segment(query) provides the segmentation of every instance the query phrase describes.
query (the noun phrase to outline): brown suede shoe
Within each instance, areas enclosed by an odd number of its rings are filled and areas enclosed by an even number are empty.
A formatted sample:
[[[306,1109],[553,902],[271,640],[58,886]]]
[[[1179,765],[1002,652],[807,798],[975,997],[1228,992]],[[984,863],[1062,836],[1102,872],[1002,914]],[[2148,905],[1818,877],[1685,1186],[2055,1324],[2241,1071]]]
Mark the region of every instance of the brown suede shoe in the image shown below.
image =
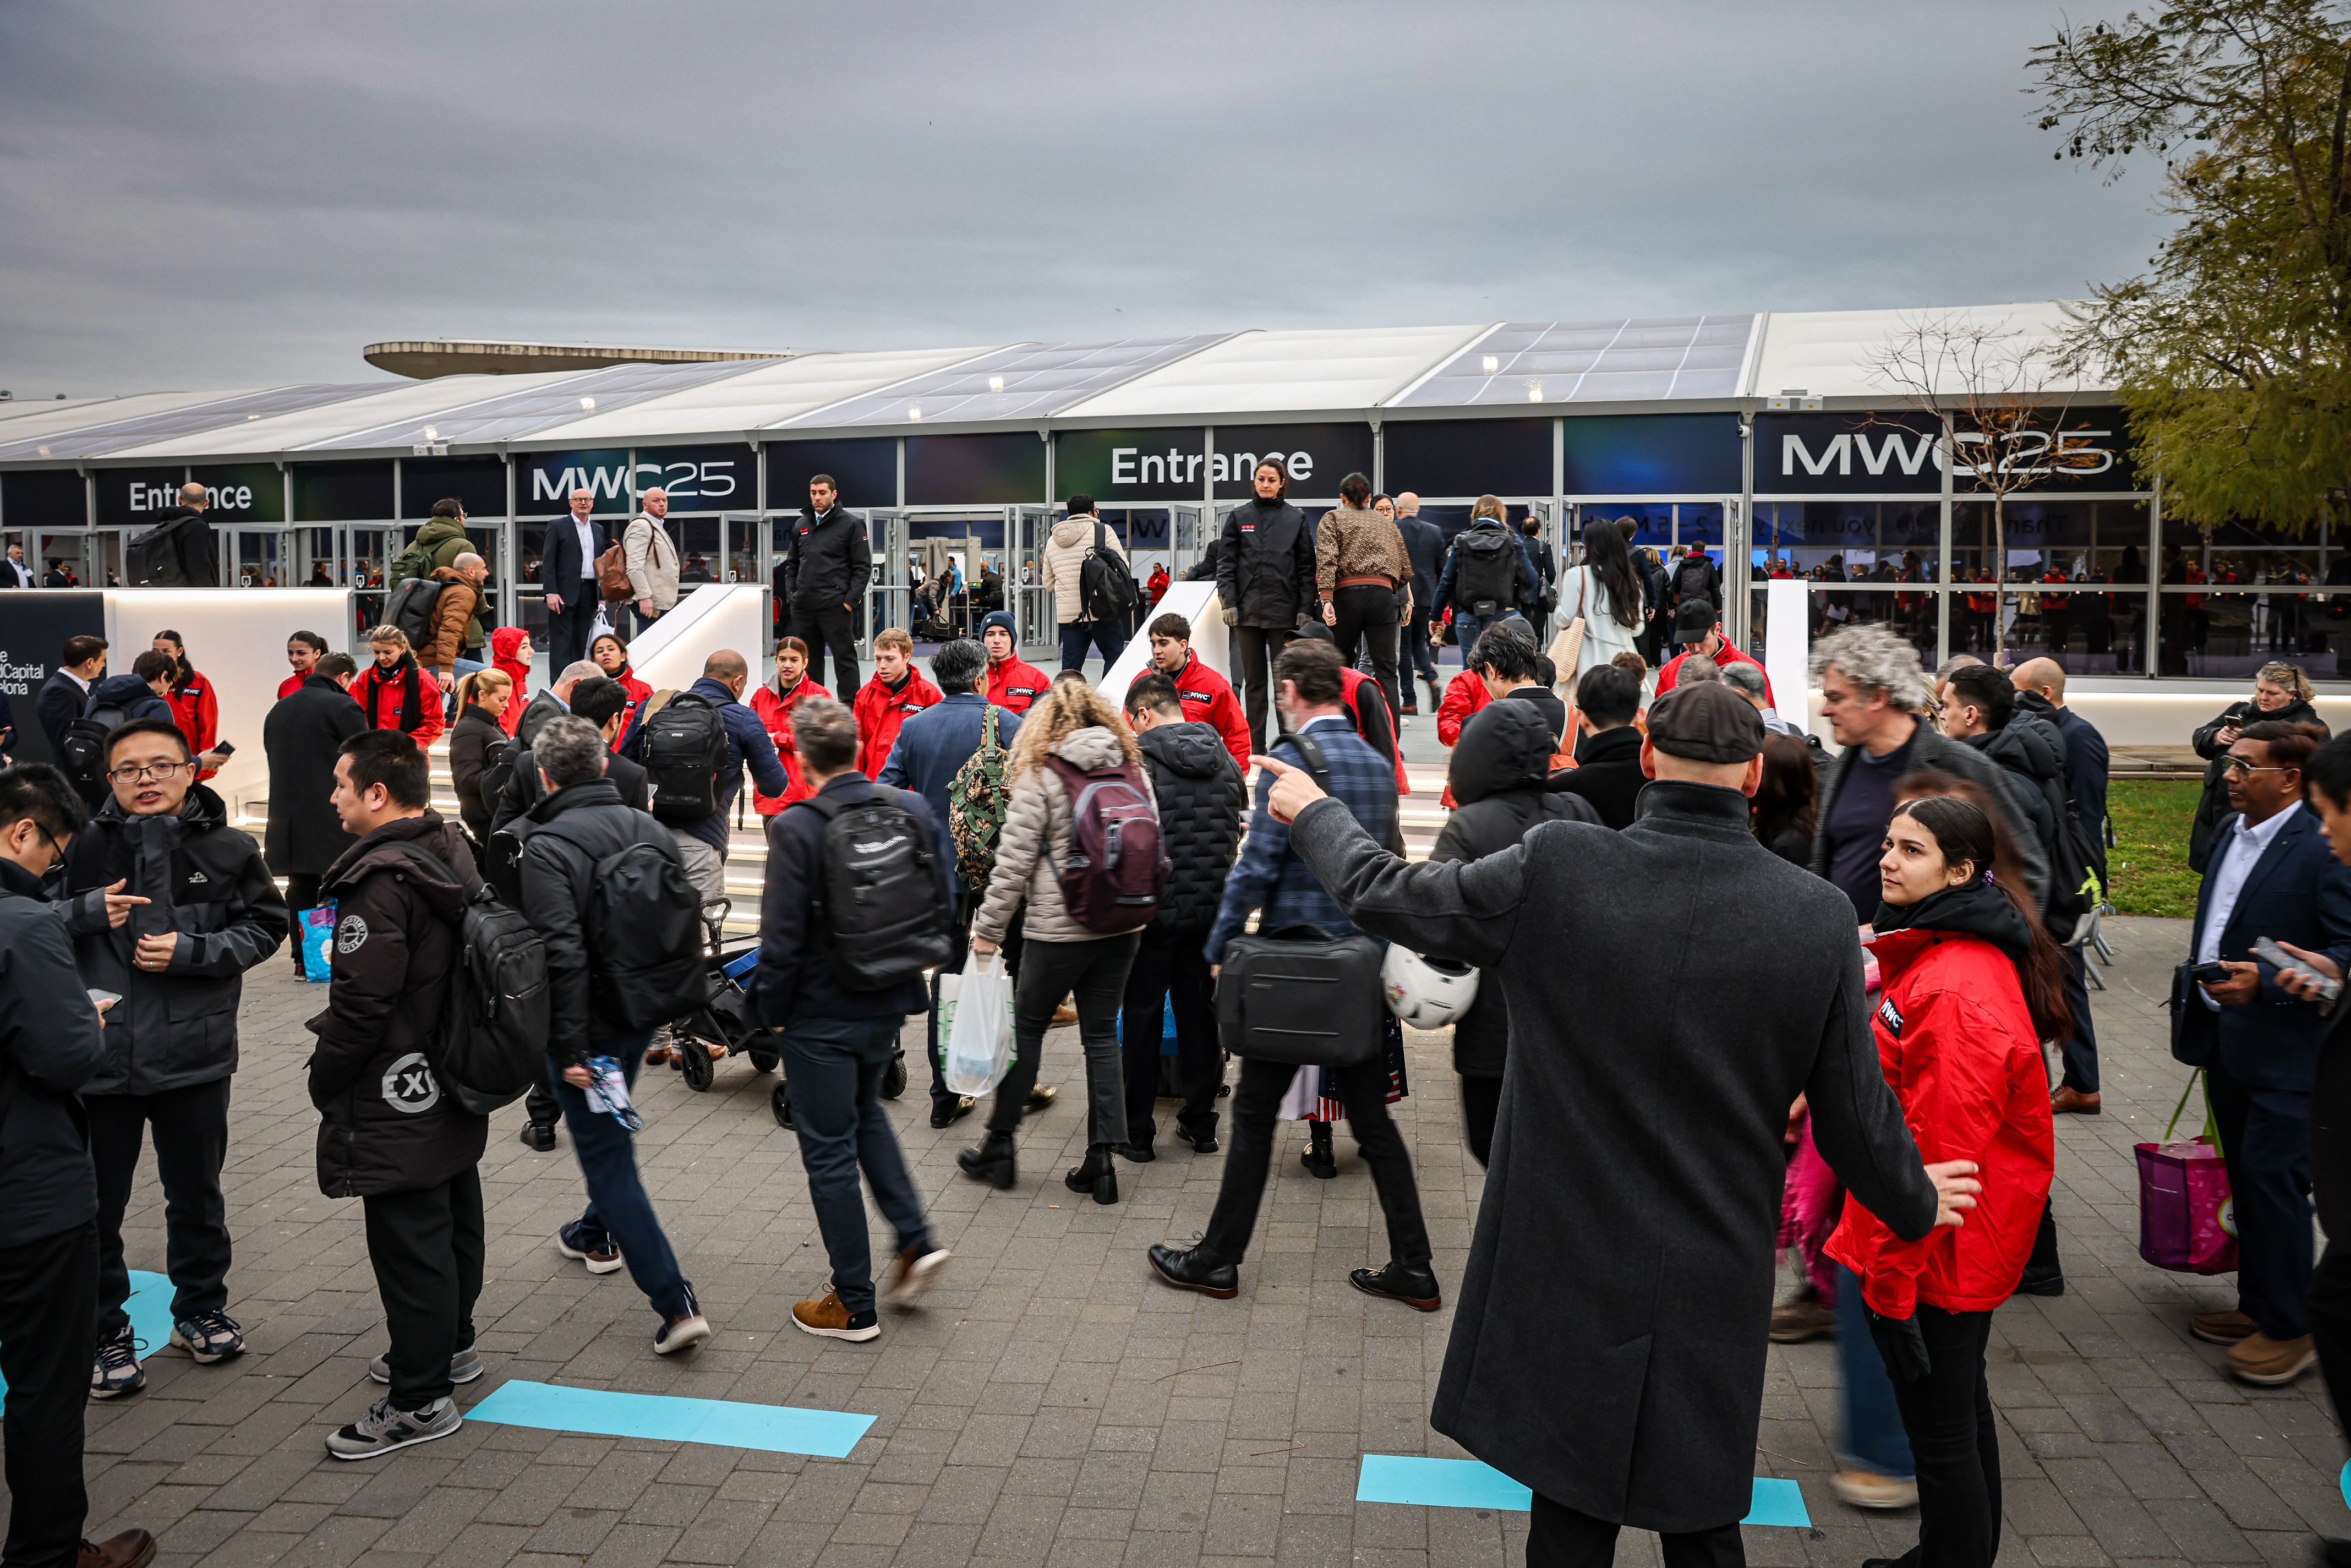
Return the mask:
[[[2288,1384],[2315,1363],[2314,1337],[2308,1334],[2286,1341],[2277,1341],[2257,1331],[2232,1346],[2226,1357],[2230,1372],[2241,1380],[2260,1385],[2272,1386]]]
[[[81,1542],[78,1550],[77,1568],[144,1568],[155,1555],[156,1544],[151,1531],[134,1528],[121,1532],[102,1542]]]
[[[2250,1317],[2241,1312],[2231,1312],[2198,1313],[2191,1316],[2189,1326],[2194,1336],[2212,1343],[2231,1346],[2257,1333],[2257,1326]]]
[[[1781,1303],[1772,1310],[1769,1339],[1776,1343],[1797,1343],[1833,1334],[1836,1325],[1835,1312],[1814,1299],[1806,1298]]]
[[[2060,1086],[2053,1097],[2051,1109],[2053,1114],[2071,1113],[2095,1115],[2101,1113],[2101,1102],[2099,1093],[2079,1092],[2068,1087]]]

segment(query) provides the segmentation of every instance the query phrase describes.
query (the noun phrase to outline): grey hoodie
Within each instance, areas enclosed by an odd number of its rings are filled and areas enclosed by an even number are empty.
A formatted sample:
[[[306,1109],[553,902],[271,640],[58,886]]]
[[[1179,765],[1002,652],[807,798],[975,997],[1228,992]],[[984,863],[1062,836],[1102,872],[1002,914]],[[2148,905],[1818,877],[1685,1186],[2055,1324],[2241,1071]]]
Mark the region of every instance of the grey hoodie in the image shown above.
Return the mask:
[[[1059,776],[1040,764],[1019,774],[1014,780],[986,898],[973,924],[972,936],[1000,944],[1013,916],[1026,901],[1024,940],[1060,942],[1092,941],[1121,934],[1094,931],[1079,924],[1068,914],[1052,865],[1068,861],[1073,829],[1071,801]],[[1053,747],[1054,754],[1079,768],[1091,770],[1119,766],[1124,758],[1118,739],[1107,727],[1089,727],[1073,730]],[[1143,790],[1157,805],[1150,769],[1136,768]]]

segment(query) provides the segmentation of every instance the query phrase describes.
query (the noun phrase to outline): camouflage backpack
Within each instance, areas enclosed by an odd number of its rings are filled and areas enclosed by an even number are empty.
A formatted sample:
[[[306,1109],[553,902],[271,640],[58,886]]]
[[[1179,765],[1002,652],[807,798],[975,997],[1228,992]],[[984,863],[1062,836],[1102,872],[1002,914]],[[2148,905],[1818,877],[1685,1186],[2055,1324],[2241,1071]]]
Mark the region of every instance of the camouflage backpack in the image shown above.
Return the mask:
[[[1009,803],[1008,751],[998,739],[998,708],[991,704],[987,707],[979,747],[956,774],[949,786],[948,831],[956,852],[956,874],[967,904],[975,904],[985,894],[995,862],[996,849]]]

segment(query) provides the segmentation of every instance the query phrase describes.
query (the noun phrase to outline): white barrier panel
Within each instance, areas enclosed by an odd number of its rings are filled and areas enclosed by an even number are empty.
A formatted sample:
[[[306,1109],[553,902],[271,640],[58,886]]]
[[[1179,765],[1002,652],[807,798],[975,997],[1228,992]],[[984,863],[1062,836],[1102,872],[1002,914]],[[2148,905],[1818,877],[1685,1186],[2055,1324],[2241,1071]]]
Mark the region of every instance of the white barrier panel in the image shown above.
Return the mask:
[[[267,793],[267,766],[262,740],[262,724],[289,671],[284,649],[296,631],[315,632],[336,652],[350,653],[355,632],[353,594],[347,589],[137,589],[103,591],[110,674],[125,673],[159,631],[177,631],[193,667],[214,685],[221,737],[237,747],[210,785],[235,811],[244,799],[263,799]]]
[[[750,685],[756,686],[769,675],[763,654],[771,617],[768,601],[770,590],[763,585],[703,584],[681,597],[676,605],[651,628],[629,640],[632,673],[656,690],[684,688],[699,678],[708,655],[724,648],[740,653],[749,665]],[[844,703],[854,694],[836,693]]]
[[[1769,685],[1780,703],[1792,708],[1798,695],[1810,691],[1808,631],[1807,580],[1800,579],[1769,580],[1766,591],[1767,633],[1764,662]],[[1795,716],[1787,714],[1792,724]]]
[[[1230,679],[1229,642],[1215,582],[1173,581],[1156,607],[1143,617],[1143,625],[1106,671],[1100,688],[1114,705],[1123,706],[1125,694],[1150,662],[1151,653],[1146,626],[1162,614],[1182,614],[1191,626],[1190,644],[1202,664]]]

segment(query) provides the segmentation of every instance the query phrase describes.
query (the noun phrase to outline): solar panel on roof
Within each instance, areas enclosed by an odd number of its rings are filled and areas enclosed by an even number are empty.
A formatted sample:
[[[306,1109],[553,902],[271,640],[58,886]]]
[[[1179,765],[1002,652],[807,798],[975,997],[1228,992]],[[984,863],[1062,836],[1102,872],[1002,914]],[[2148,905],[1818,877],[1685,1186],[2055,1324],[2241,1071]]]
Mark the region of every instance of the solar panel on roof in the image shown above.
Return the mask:
[[[629,364],[586,371],[556,382],[471,402],[437,414],[415,416],[374,425],[315,444],[309,450],[382,448],[409,444],[424,423],[433,424],[442,444],[484,444],[521,439],[597,413],[608,413],[686,389],[757,370],[773,361],[736,361],[665,364]]]
[[[899,423],[1043,418],[1133,378],[1195,353],[1231,336],[1221,333],[1082,343],[1011,345],[785,421],[785,428],[809,428]]]
[[[1485,335],[1399,399],[1396,406],[1450,406],[1714,398],[1736,395],[1738,376],[1754,319],[1751,314],[1548,323],[1506,323]]]
[[[381,383],[350,384],[302,383],[195,403],[188,406],[131,418],[93,423],[88,427],[0,444],[0,461],[44,458],[64,461],[89,458],[272,415],[287,413],[384,389]]]

